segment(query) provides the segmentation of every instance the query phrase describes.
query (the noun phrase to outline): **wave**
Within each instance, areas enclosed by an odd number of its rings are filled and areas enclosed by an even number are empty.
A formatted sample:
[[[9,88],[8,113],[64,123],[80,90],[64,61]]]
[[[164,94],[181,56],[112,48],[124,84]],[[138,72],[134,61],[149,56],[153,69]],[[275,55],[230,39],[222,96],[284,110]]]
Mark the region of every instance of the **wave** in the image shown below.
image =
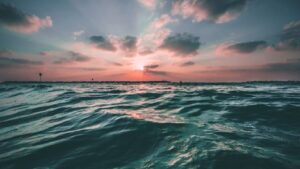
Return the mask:
[[[224,168],[254,168],[291,169],[300,168],[300,141],[300,87],[299,83],[279,82],[259,83],[184,84],[162,83],[157,84],[145,83],[44,83],[40,84],[30,83],[8,83],[0,84],[0,166],[5,169],[18,168],[134,168],[209,168],[213,169]]]

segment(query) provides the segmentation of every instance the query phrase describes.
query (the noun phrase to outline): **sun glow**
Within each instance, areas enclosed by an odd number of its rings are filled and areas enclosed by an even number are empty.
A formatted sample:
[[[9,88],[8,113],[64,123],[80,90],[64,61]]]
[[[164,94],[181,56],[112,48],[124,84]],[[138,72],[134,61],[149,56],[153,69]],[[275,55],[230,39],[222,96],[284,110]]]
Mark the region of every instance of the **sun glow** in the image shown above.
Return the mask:
[[[144,71],[144,66],[142,65],[138,65],[137,68],[138,70],[143,71]]]
[[[144,70],[145,64],[146,66],[149,61],[147,59],[143,58],[135,58],[133,62],[132,61],[132,66],[134,70],[142,71],[146,70],[145,69]]]

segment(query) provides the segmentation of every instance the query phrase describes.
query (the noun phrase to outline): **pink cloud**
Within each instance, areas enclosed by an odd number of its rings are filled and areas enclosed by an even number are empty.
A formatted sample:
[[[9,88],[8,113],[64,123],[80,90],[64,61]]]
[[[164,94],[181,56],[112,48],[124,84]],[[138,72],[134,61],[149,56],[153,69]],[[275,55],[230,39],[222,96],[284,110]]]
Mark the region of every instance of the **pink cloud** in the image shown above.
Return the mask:
[[[147,8],[152,10],[156,8],[157,2],[157,0],[138,0],[138,2],[139,2],[144,6]]]
[[[181,15],[185,18],[189,18],[189,17],[193,18],[194,21],[200,22],[204,20],[208,17],[208,15],[204,8],[200,6],[196,6],[194,1],[188,0],[184,0],[183,2],[179,1],[174,3],[172,9],[172,14],[175,15]]]
[[[229,44],[221,44],[217,46],[215,50],[215,54],[218,56],[229,56],[233,54],[235,54],[235,52],[228,50],[226,49],[231,45]]]
[[[151,50],[152,48],[152,51],[159,47],[168,36],[170,35],[171,31],[171,30],[164,28],[156,31],[152,31],[152,30],[147,32],[141,36],[140,35],[139,42],[139,47],[142,49],[147,49],[147,51]]]
[[[171,23],[176,22],[176,20],[172,19],[169,15],[165,14],[160,17],[155,19],[149,26],[145,31],[138,39],[138,48],[141,54],[142,53],[149,54],[154,52],[158,47],[162,45],[165,39],[170,35],[171,31],[170,29],[166,28],[166,24],[167,25]]]
[[[160,17],[156,19],[152,22],[151,27],[154,27],[151,29],[158,29],[162,28],[168,24],[174,22],[175,22],[177,21],[173,19],[167,14],[165,14]]]

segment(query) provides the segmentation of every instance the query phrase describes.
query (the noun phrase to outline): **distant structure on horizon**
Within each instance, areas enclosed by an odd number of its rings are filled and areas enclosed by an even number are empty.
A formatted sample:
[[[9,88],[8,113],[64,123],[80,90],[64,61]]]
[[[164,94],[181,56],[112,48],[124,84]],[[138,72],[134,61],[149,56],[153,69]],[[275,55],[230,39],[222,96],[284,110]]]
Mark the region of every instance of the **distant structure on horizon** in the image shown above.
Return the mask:
[[[43,74],[41,72],[37,75],[39,75],[40,83],[42,80],[42,78]]]

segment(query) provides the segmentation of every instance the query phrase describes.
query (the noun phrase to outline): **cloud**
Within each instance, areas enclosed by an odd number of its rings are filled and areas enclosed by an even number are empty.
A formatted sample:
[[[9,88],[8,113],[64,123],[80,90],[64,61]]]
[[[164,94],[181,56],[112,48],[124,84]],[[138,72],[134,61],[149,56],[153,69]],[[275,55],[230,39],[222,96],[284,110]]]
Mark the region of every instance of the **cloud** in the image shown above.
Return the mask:
[[[15,52],[8,50],[0,50],[0,57],[4,57],[11,56],[15,54]]]
[[[182,67],[186,67],[195,65],[195,62],[191,61],[188,61],[181,64]]]
[[[160,17],[155,19],[151,24],[151,29],[158,29],[162,28],[168,24],[174,22],[176,22],[176,20],[171,18],[168,14],[165,14]]]
[[[108,62],[111,64],[115,66],[123,66],[123,64],[116,62]]]
[[[171,35],[166,38],[163,43],[160,47],[160,49],[167,50],[171,52],[176,56],[180,56],[183,57],[188,56],[192,56],[197,54],[197,50],[199,49],[201,45],[200,38],[196,36],[186,33],[182,33],[184,34],[179,34]]]
[[[142,49],[140,49],[139,54],[140,55],[144,56],[145,55],[149,55],[154,53],[155,52],[150,49],[144,48]]]
[[[146,29],[144,33],[139,36],[138,41],[139,54],[144,55],[146,55],[154,53],[157,48],[162,45],[163,41],[170,35],[171,31],[170,29],[166,28],[167,25],[171,23],[176,22],[176,20],[171,18],[168,14],[165,14],[153,20],[153,22],[149,24],[148,28]]]
[[[280,41],[272,47],[276,50],[279,51],[299,51],[300,49],[300,21],[295,21],[297,22],[292,22],[286,25],[280,35]]]
[[[157,0],[139,0],[137,1],[145,7],[151,10],[155,9],[157,4]]]
[[[112,43],[110,38],[107,38],[103,36],[91,36],[90,38],[90,42],[95,45],[98,49],[101,49],[107,51],[116,51],[116,48]]]
[[[159,68],[160,65],[156,64],[151,64],[149,65],[144,66],[144,73],[149,74],[158,75],[165,76],[169,75],[169,72],[158,70],[155,69]]]
[[[139,46],[141,50],[140,50],[142,54],[150,54],[152,53],[159,47],[163,44],[165,39],[170,35],[171,31],[172,30],[164,28],[162,29],[150,30],[148,31],[144,34],[139,37],[139,41],[138,46]]]
[[[79,30],[81,31],[77,31],[73,32],[73,39],[76,40],[82,35],[86,32],[83,30]]]
[[[16,57],[17,53],[13,52],[14,51],[0,50],[0,67],[14,67],[22,65],[25,66],[30,66],[41,65],[44,63],[40,61],[37,61],[26,59]]]
[[[196,22],[207,21],[211,21],[217,23],[223,23],[228,22],[234,19],[240,15],[240,14],[244,9],[248,0],[193,0],[174,0],[174,2],[172,8],[172,13],[175,15],[180,15],[185,18],[191,18]]]
[[[130,56],[135,56],[137,52],[137,38],[132,36],[126,36],[125,38],[121,39],[119,39],[120,48],[123,54],[125,54],[125,56],[132,57]]]
[[[157,64],[151,64],[153,65],[148,65],[144,66],[144,69],[148,70],[151,69],[155,69],[159,67],[159,65]]]
[[[203,67],[201,71],[196,71],[198,75],[202,78],[207,79],[204,81],[230,81],[228,82],[237,81],[250,81],[265,80],[263,81],[270,80],[300,80],[299,74],[300,68],[300,59],[291,59],[284,62],[276,62],[250,66],[246,67],[245,66],[241,67],[229,67],[225,66],[207,67]]]
[[[152,70],[149,70],[145,71],[145,73],[157,75],[167,76],[169,73],[165,71]]]
[[[30,60],[26,59],[17,58],[13,57],[9,57],[1,56],[0,59],[0,67],[4,68],[5,67],[11,67],[22,66],[20,65],[25,66],[33,66],[42,65],[43,63],[44,62]]]
[[[102,68],[88,67],[90,68],[78,68],[79,70],[88,71],[103,71],[106,69]]]
[[[246,73],[270,73],[274,73],[276,76],[276,73],[295,74],[297,74],[298,76],[300,69],[300,59],[290,59],[285,62],[265,63],[267,64],[258,65],[250,67],[242,68],[234,68],[222,67],[214,69],[207,70],[207,72],[227,72]],[[206,72],[204,71],[203,71],[201,72]]]
[[[91,35],[90,40],[93,46],[94,44],[96,48],[101,50],[119,53],[120,55],[124,55],[128,57],[131,57],[136,55],[137,53],[137,38],[133,36],[126,36],[123,38],[122,38],[115,36],[111,36],[107,38],[104,38],[106,37],[99,35],[101,36],[92,36]]]
[[[114,36],[112,35],[107,38],[103,36],[99,35],[100,36],[91,36],[90,39],[91,44],[93,48],[100,50],[111,52],[121,55],[125,55],[127,57],[132,57],[137,55],[138,51],[138,45],[137,47],[138,40],[136,37],[132,36],[126,36],[123,38],[116,36]]]
[[[37,32],[42,28],[52,27],[53,26],[53,22],[50,16],[48,16],[43,19],[40,18],[34,15],[28,15],[19,10],[10,4],[0,3],[0,26],[2,26],[12,31],[18,32],[21,33],[32,33]]]
[[[272,72],[280,72],[291,73],[298,74],[299,76],[300,68],[300,59],[292,59],[287,62],[283,63],[277,63],[267,64],[262,67],[262,70]]]
[[[274,44],[270,45],[265,41],[261,40],[262,41],[256,41],[248,42],[233,44],[222,44],[218,46],[216,50],[216,54],[222,56],[238,54],[249,54],[255,52],[259,50],[267,49],[271,51],[275,51],[279,52],[284,51],[291,52],[300,50],[300,21],[296,21],[298,22],[291,22],[285,26],[283,30],[279,35],[280,38],[279,41]]]
[[[263,41],[252,41],[252,42],[236,43],[238,44],[231,45],[226,48],[228,50],[229,50],[239,53],[252,53],[258,50],[263,49],[267,47],[267,42]]]
[[[66,55],[68,56],[64,56],[58,59],[53,62],[55,64],[63,64],[77,62],[86,62],[90,60],[90,58],[84,55],[71,51],[64,53],[61,54]]]

